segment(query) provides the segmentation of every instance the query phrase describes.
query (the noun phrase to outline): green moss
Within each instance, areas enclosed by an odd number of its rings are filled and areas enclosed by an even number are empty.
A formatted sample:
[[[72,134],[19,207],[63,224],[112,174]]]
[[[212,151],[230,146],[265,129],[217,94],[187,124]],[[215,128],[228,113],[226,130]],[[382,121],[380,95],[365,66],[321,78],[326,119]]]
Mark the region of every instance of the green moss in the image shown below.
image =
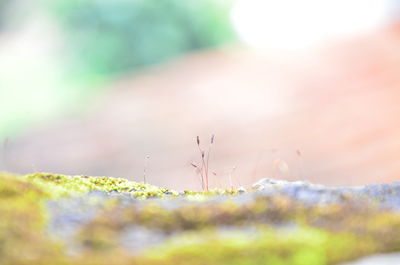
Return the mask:
[[[173,190],[158,187],[148,184],[134,182],[122,178],[102,177],[78,176],[70,176],[48,173],[35,173],[21,177],[34,183],[48,193],[49,196],[54,197],[77,195],[91,191],[100,191],[122,193],[126,193],[138,198],[163,198],[167,196],[175,196],[182,195],[191,200],[205,200],[216,195],[227,195],[227,196],[240,194],[237,190],[221,190],[217,189],[204,192],[190,191],[186,191],[179,193]]]
[[[47,216],[44,204],[47,195],[41,188],[30,182],[14,175],[2,174],[0,178],[0,256],[1,264],[39,264],[48,257],[56,257],[56,253],[59,249],[59,245],[49,240],[43,232],[43,228],[47,220]]]
[[[89,191],[126,192],[134,196],[140,196],[141,198],[154,197],[163,197],[168,190],[145,184],[132,182],[124,179],[114,178],[78,176],[71,177],[63,175],[44,173],[37,173],[24,176],[19,176],[14,174],[0,173],[0,258],[1,264],[33,264],[37,265],[44,264],[69,264],[69,258],[62,254],[62,245],[50,239],[45,232],[45,227],[47,223],[48,217],[45,204],[48,199],[56,199],[61,197],[78,195]],[[168,192],[172,194],[175,192]]]
[[[372,238],[363,237],[350,233],[334,233],[311,227],[302,227],[287,230],[275,229],[262,225],[250,234],[238,230],[227,234],[221,233],[216,230],[205,230],[185,233],[157,247],[151,249],[135,257],[130,257],[116,250],[109,250],[102,248],[94,252],[88,252],[86,258],[102,256],[102,260],[92,264],[116,264],[173,265],[188,264],[199,265],[203,264],[216,265],[249,265],[262,264],[285,265],[332,265],[355,259],[366,255],[375,253],[380,250],[379,243]],[[83,260],[81,264],[90,264],[87,260]]]
[[[310,207],[283,196],[256,196],[251,200],[238,202],[235,197],[226,197],[222,200],[207,200],[216,195],[236,195],[236,192],[213,191],[204,193],[198,192],[186,192],[180,195],[176,192],[141,183],[137,183],[119,178],[76,176],[71,177],[62,175],[43,173],[38,173],[25,176],[18,176],[10,174],[0,174],[0,264],[11,265],[104,265],[108,264],[125,265],[133,264],[154,265],[184,264],[235,265],[267,264],[280,265],[332,265],[351,260],[371,254],[383,252],[400,251],[400,213],[377,209],[369,204],[361,205],[350,200],[345,203]],[[45,231],[50,216],[47,212],[46,203],[51,200],[56,202],[70,196],[81,195],[91,191],[117,192],[130,195],[134,199],[141,199],[140,202],[122,203],[119,197],[108,198],[93,220],[81,227],[74,242],[82,246],[82,251],[70,256],[61,242],[56,242]],[[132,226],[144,227],[150,230],[176,236],[160,245],[133,256],[129,251],[121,248],[120,239],[125,230]],[[141,200],[153,197],[167,200],[174,207],[167,207],[158,200]]]
[[[100,213],[90,226],[101,225],[105,227],[112,227],[115,229],[121,229],[132,224],[136,224],[153,229],[158,229],[164,231],[168,231],[197,230],[205,228],[212,228],[218,226],[245,226],[250,224],[265,223],[284,223],[290,221],[295,221],[307,224],[310,220],[303,218],[308,210],[303,205],[285,197],[260,197],[246,204],[238,204],[234,199],[226,198],[221,201],[210,201],[208,196],[203,196],[199,195],[189,195],[179,202],[169,202],[172,204],[176,203],[179,207],[166,208],[157,202],[148,202],[139,206],[132,204],[123,206],[117,203],[111,204]],[[108,218],[111,216],[119,216],[117,220]],[[196,200],[193,203],[193,196],[197,196]]]
[[[148,184],[138,183],[121,178],[100,177],[78,176],[68,176],[56,174],[44,173],[36,173],[22,177],[34,183],[47,192],[50,196],[55,197],[77,195],[91,191],[99,191],[123,193],[128,193],[133,196],[142,198],[155,197],[165,197],[166,194],[177,195],[177,192],[163,188],[159,188]]]
[[[214,232],[208,232],[187,234],[170,242],[161,247],[152,250],[145,254],[151,264],[224,264],[242,265],[259,264],[319,265],[334,264],[359,257],[372,252],[376,251],[376,244],[371,240],[359,242],[356,236],[351,234],[341,233],[336,234],[318,229],[306,227],[281,231],[263,227],[255,231],[256,235],[249,235],[242,232],[238,232],[225,236],[219,236]]]
[[[212,189],[208,191],[191,191],[187,190],[183,191],[183,194],[187,196],[199,196],[199,195],[203,196],[207,196],[224,195],[236,195],[240,194],[240,191],[235,189]]]

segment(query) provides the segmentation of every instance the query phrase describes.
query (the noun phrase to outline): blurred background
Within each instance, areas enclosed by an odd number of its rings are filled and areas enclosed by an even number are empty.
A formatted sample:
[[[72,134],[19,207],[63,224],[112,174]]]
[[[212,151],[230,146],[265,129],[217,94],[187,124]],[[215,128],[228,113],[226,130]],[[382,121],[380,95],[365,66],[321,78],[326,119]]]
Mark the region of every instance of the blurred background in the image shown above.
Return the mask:
[[[0,0],[0,171],[23,173],[42,171],[68,174],[116,176],[142,181],[145,170],[148,183],[180,189],[201,189],[199,178],[191,163],[201,164],[195,136],[200,136],[202,148],[208,150],[211,135],[216,134],[210,156],[210,187],[248,186],[263,177],[310,181],[332,185],[356,185],[400,179],[400,3],[396,0],[99,0]]]

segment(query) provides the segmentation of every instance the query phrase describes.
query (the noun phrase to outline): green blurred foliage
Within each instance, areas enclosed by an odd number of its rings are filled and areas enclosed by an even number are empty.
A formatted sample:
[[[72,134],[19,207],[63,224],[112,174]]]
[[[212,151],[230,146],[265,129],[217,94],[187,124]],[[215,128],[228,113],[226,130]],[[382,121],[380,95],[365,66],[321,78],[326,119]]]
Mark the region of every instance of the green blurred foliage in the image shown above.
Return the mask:
[[[31,44],[18,42],[7,47],[14,49],[15,56],[6,56],[10,53],[0,53],[0,139],[20,133],[25,129],[58,117],[63,113],[80,114],[102,88],[104,83],[124,74],[131,74],[143,67],[165,62],[187,52],[219,46],[235,39],[229,16],[233,0],[41,0],[33,3],[29,0],[0,0],[0,28],[3,20],[3,27],[15,22],[19,27],[11,27],[10,31],[16,40],[23,39],[32,29],[36,31],[43,21],[54,30],[54,36],[40,35],[54,42],[48,45],[57,52],[43,50],[40,41]]]
[[[8,9],[10,2],[10,0],[0,0],[0,31],[3,27],[6,19],[6,13]]]
[[[235,38],[229,19],[229,12],[232,1],[210,0],[60,0],[46,0],[47,6],[61,23],[68,35],[67,54],[72,63],[74,73],[81,77],[86,76],[97,77],[101,79],[130,71],[146,66],[164,62],[186,52],[217,46],[228,42]]]

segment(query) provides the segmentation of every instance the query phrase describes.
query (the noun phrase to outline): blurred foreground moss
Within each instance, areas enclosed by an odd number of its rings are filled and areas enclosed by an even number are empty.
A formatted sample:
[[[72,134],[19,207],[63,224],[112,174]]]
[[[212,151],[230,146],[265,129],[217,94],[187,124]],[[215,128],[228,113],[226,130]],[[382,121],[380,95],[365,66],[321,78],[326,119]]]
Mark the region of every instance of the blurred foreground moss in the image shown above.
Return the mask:
[[[367,206],[361,206],[348,202],[341,205],[333,205],[306,207],[300,203],[283,197],[259,196],[251,201],[239,202],[240,195],[227,195],[223,198],[208,194],[205,201],[194,201],[186,198],[191,193],[179,193],[149,185],[116,178],[78,176],[72,177],[56,174],[38,173],[22,176],[0,173],[0,264],[13,265],[33,264],[37,265],[70,264],[86,265],[127,264],[161,265],[174,264],[215,264],[322,265],[336,264],[374,253],[400,251],[400,219],[398,213]],[[111,194],[124,194],[122,197],[103,197],[106,205],[98,211],[93,219],[81,225],[72,241],[80,248],[72,253],[63,241],[54,238],[47,228],[52,218],[48,206],[48,202],[61,202],[69,198],[80,197],[95,191]],[[131,228],[138,226],[168,235],[167,239],[153,247],[133,252],[121,245],[120,236]]]
[[[328,264],[335,264],[339,262],[349,260],[374,251],[375,247],[374,243],[370,241],[357,242],[356,236],[344,233],[333,234],[319,229],[303,227],[294,229],[283,230],[261,227],[256,230],[257,235],[250,237],[243,232],[239,232],[229,236],[218,236],[214,233],[208,232],[202,235],[195,234],[189,235],[176,241],[148,253],[149,259],[157,262],[154,264],[266,264],[289,264],[293,265]]]

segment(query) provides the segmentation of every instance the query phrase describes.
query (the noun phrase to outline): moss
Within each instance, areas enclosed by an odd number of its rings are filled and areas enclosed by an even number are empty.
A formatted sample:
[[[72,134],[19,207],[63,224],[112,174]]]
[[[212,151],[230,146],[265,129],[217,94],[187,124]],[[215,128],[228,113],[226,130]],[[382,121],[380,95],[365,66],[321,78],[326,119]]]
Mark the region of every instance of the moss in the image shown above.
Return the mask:
[[[225,199],[221,201],[210,201],[200,202],[182,201],[170,202],[174,207],[170,208],[165,206],[157,201],[144,203],[139,205],[135,204],[122,205],[116,201],[101,211],[88,227],[94,227],[98,225],[106,227],[112,227],[116,230],[121,230],[132,224],[138,225],[167,232],[194,230],[224,226],[235,226],[244,227],[256,224],[263,224],[280,225],[290,223],[294,223],[326,229],[332,231],[344,231],[370,233],[374,227],[378,230],[386,228],[390,231],[400,225],[400,213],[379,209],[366,205],[351,204],[341,205],[337,204],[309,207],[283,196],[260,196],[249,202],[240,204],[233,199]],[[119,218],[109,218],[115,215]]]
[[[273,197],[260,197],[245,204],[239,204],[232,198],[226,198],[222,201],[204,200],[207,196],[193,202],[193,198],[190,194],[187,200],[172,201],[169,203],[177,206],[170,209],[162,205],[157,201],[144,203],[139,206],[134,204],[122,205],[117,202],[104,209],[90,225],[91,226],[101,225],[118,229],[122,229],[132,224],[138,224],[153,229],[158,229],[171,232],[174,231],[191,230],[216,227],[217,226],[244,226],[257,223],[284,223],[292,220],[306,223],[309,221],[301,218],[306,210],[304,205],[281,196]],[[111,216],[118,216],[118,219],[108,218]]]
[[[63,265],[72,264],[81,265],[132,264],[155,265],[179,264],[242,265],[258,264],[291,265],[332,265],[374,253],[400,251],[400,214],[348,199],[345,203],[311,207],[284,196],[254,196],[249,200],[241,200],[236,191],[185,192],[179,195],[177,192],[141,183],[137,183],[119,178],[76,176],[71,177],[62,175],[43,173],[37,173],[24,176],[18,176],[10,174],[0,174],[0,265]],[[132,198],[132,203],[128,203],[119,197],[105,197],[104,205],[90,222],[82,225],[73,242],[83,248],[71,257],[63,244],[52,239],[45,231],[50,217],[45,204],[50,200],[57,202],[67,197],[79,196],[92,191],[100,191],[125,194]],[[145,227],[150,230],[169,235],[171,239],[155,247],[134,255],[121,247],[120,238],[126,229],[133,226]],[[155,197],[159,200],[143,200]]]
[[[189,191],[185,191],[181,193],[165,188],[161,188],[148,184],[134,182],[122,178],[102,177],[78,176],[70,176],[48,173],[34,173],[22,177],[34,183],[42,188],[49,194],[49,196],[55,197],[77,195],[91,191],[100,191],[122,193],[128,194],[134,197],[145,199],[148,198],[161,198],[182,195],[188,199],[197,200],[203,200],[218,195],[236,195],[240,193],[238,190],[224,190],[216,189],[205,192]]]
[[[109,192],[126,193],[134,197],[146,198],[155,197],[165,197],[167,194],[172,195],[177,195],[177,192],[163,188],[159,188],[148,184],[138,183],[121,178],[100,177],[78,176],[68,176],[56,174],[44,173],[36,173],[22,177],[34,183],[47,192],[50,196],[55,197],[77,195],[91,191],[102,191]]]
[[[241,194],[244,193],[244,192],[237,189],[212,189],[208,191],[192,191],[186,190],[181,193],[181,194],[185,196],[189,199],[195,199],[193,200],[199,199],[203,199],[219,195],[224,195],[228,196]]]
[[[45,204],[48,199],[55,199],[67,196],[78,195],[89,191],[126,192],[134,196],[140,196],[141,198],[165,196],[166,189],[160,189],[154,186],[140,183],[135,183],[124,179],[114,178],[78,176],[71,177],[63,175],[44,173],[39,173],[23,176],[19,176],[14,174],[2,173],[0,177],[0,256],[1,264],[62,264],[69,259],[61,252],[63,248],[61,244],[50,239],[45,232],[45,227],[47,223],[48,217]],[[105,234],[103,230],[101,234]],[[58,263],[55,261],[59,259]]]
[[[219,236],[214,232],[205,232],[201,234],[195,233],[185,235],[166,244],[159,248],[154,249],[145,254],[151,264],[235,264],[239,265],[254,264],[265,264],[316,265],[336,264],[340,262],[350,260],[377,250],[374,242],[370,240],[359,243],[357,237],[351,234],[341,233],[336,234],[318,229],[306,227],[281,231],[264,227],[255,231],[256,235],[250,236],[242,232],[236,232],[227,236]]]
[[[14,175],[2,174],[0,177],[0,211],[1,215],[0,222],[0,260],[3,260],[2,264],[39,264],[48,257],[56,257],[60,246],[54,242],[50,241],[43,232],[43,228],[47,220],[47,216],[44,204],[47,194],[37,186],[24,179]]]
[[[204,230],[200,232],[191,232],[185,233],[171,240],[160,246],[153,248],[138,256],[133,257],[119,252],[101,249],[97,252],[87,252],[86,258],[101,255],[103,260],[93,264],[130,264],[157,265],[182,264],[237,265],[270,264],[279,265],[332,265],[351,260],[379,251],[379,243],[370,238],[362,238],[352,233],[333,233],[319,229],[308,227],[300,227],[296,229],[279,230],[264,226],[260,226],[250,236],[247,232],[235,231],[228,234],[221,233],[216,230]],[[81,264],[89,264],[84,259]],[[121,259],[114,260],[118,254]]]

